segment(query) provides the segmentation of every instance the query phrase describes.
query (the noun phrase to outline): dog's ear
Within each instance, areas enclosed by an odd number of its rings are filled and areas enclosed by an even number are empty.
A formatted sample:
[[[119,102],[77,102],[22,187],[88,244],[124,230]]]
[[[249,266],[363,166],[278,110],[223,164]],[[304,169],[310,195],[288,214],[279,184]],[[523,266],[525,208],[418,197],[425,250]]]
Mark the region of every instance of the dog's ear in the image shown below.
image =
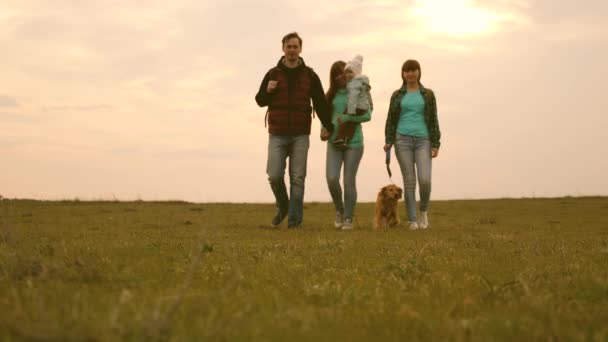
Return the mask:
[[[383,195],[385,195],[388,189],[388,186],[385,186],[381,188],[380,193]]]
[[[398,195],[399,200],[401,197],[402,199],[403,192],[401,188],[397,187]]]

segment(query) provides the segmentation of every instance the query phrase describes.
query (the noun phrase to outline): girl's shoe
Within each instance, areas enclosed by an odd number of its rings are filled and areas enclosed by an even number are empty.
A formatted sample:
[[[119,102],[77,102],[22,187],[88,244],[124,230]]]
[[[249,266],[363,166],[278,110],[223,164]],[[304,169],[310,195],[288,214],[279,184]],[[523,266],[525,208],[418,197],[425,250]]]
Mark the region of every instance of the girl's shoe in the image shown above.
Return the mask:
[[[418,222],[418,225],[420,229],[427,229],[429,226],[428,216],[428,212],[424,211],[420,213],[420,218]]]
[[[334,224],[335,228],[342,228],[344,222],[343,221],[343,213],[339,211],[336,213]]]
[[[352,219],[345,219],[341,228],[343,229],[341,230],[352,230],[353,228],[353,224]]]

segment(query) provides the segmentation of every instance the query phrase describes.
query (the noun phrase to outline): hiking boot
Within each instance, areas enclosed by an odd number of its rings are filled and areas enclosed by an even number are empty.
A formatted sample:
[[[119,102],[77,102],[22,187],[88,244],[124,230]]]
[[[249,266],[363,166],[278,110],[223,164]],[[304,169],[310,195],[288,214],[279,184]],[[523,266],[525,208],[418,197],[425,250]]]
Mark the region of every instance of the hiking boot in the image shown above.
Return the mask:
[[[416,222],[410,222],[409,225],[409,229],[412,230],[418,230],[419,228],[418,223]]]
[[[343,224],[343,214],[341,211],[337,211],[336,214],[334,224],[335,228],[342,228]]]
[[[352,230],[353,228],[353,224],[352,219],[348,219],[349,218],[345,219],[341,228],[343,230]]]
[[[276,227],[280,225],[287,215],[287,211],[283,211],[279,210],[272,220],[271,225],[272,227]]]
[[[419,214],[421,214],[419,220],[418,219],[418,224],[420,229],[426,229],[429,227],[428,216],[428,212],[424,211]]]

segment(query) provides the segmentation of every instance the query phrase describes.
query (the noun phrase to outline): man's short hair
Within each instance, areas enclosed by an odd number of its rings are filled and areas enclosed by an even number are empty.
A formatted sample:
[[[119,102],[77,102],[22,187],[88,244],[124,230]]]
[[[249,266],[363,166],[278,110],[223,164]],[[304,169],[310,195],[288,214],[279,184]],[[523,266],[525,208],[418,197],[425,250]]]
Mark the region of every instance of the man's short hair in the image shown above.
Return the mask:
[[[301,38],[298,34],[297,32],[292,32],[290,33],[289,33],[283,37],[282,42],[283,46],[285,46],[285,43],[289,40],[293,38],[297,38],[301,48],[303,43]]]

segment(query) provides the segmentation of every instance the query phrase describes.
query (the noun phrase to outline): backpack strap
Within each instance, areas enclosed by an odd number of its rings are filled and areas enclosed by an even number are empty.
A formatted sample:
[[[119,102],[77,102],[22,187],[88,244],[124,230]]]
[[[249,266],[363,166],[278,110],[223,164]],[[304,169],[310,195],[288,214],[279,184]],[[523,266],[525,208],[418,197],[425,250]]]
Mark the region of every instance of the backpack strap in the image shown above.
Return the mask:
[[[312,81],[314,73],[314,71],[311,67],[307,66],[306,65],[307,71],[307,73],[311,84],[312,86]],[[316,112],[313,105],[312,107],[312,114],[313,120],[316,116],[315,115]]]
[[[276,80],[276,76],[279,71],[278,68],[278,66],[275,66],[268,71],[269,76],[269,80]],[[267,123],[269,112],[270,111],[269,107],[269,105],[265,114],[264,121],[264,125],[265,129],[267,127]]]

